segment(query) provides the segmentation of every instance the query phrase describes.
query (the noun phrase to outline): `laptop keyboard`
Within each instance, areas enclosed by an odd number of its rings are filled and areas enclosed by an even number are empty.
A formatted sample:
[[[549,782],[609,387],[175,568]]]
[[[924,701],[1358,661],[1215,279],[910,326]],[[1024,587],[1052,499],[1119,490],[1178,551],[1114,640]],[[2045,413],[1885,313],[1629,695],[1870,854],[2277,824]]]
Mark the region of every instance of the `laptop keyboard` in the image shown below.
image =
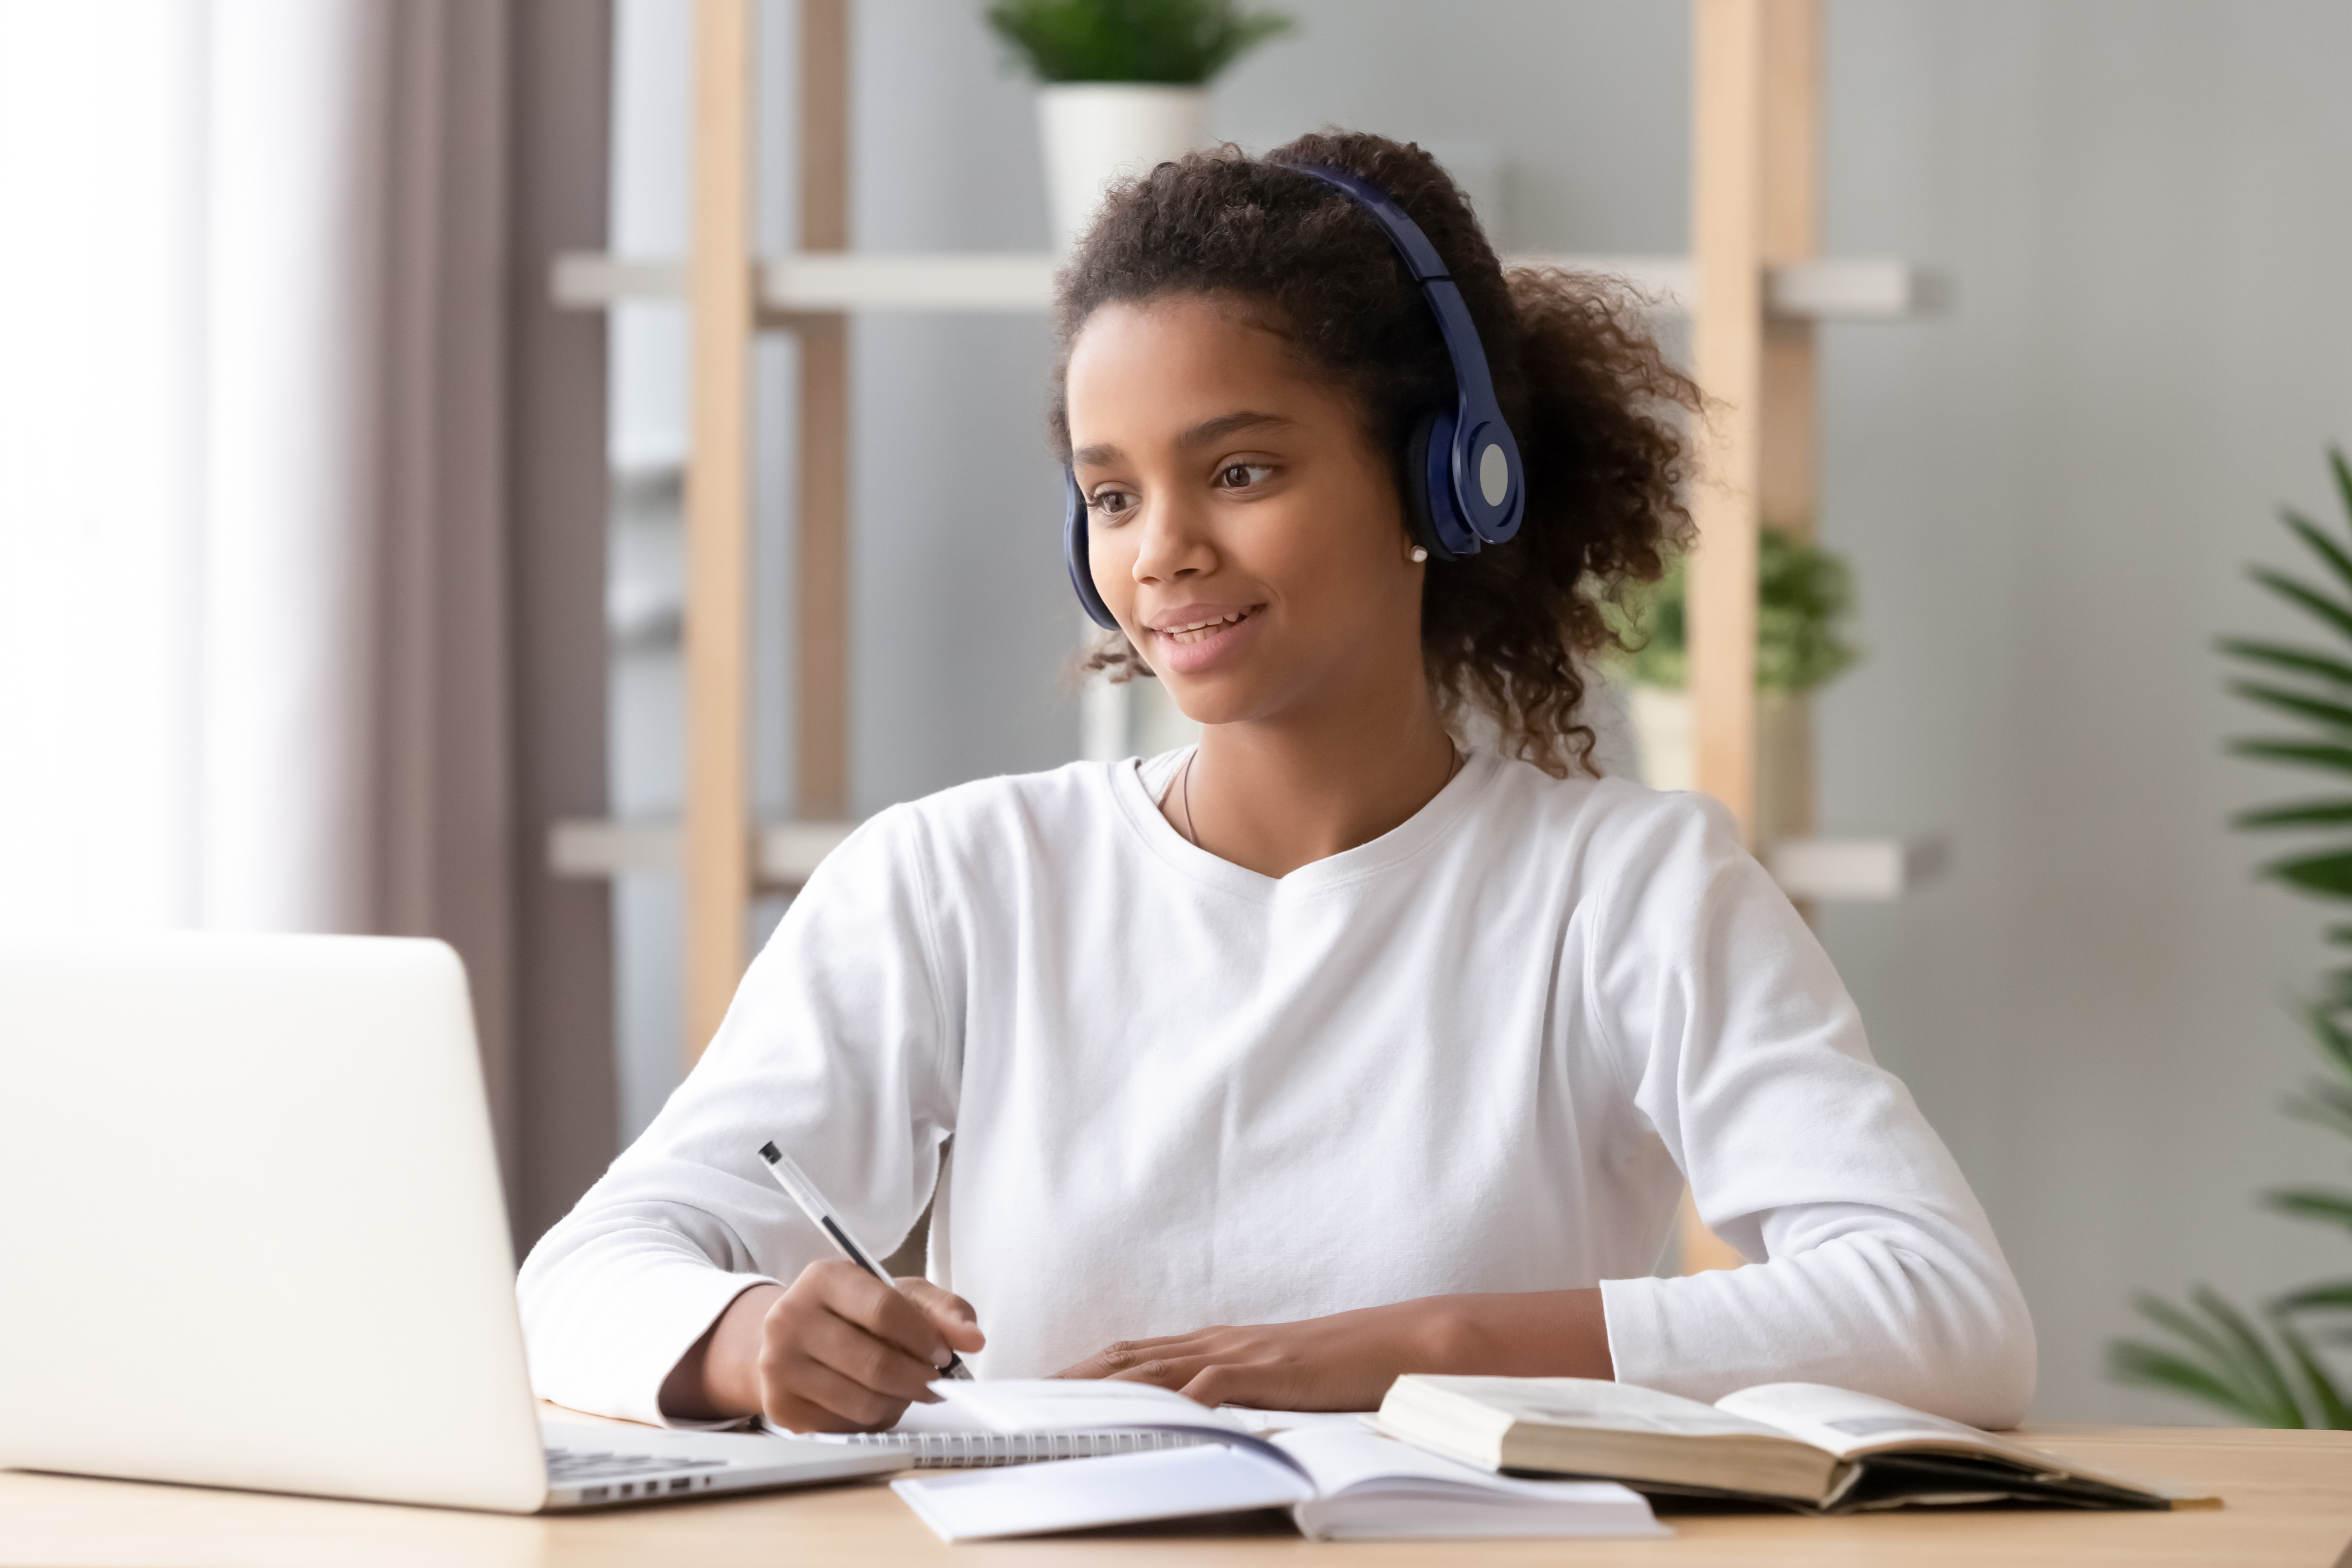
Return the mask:
[[[545,1452],[550,1481],[554,1484],[573,1484],[625,1476],[656,1476],[726,1468],[727,1460],[611,1451],[587,1451],[548,1447]]]

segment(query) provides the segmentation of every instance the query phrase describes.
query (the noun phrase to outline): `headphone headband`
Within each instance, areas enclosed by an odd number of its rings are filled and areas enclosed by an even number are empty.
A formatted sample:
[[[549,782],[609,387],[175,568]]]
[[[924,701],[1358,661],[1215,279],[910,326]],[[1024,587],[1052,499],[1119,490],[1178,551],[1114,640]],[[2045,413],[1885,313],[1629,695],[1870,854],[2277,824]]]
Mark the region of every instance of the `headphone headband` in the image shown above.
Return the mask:
[[[1454,408],[1430,410],[1418,423],[1406,458],[1407,504],[1423,541],[1441,559],[1452,559],[1513,538],[1524,519],[1525,486],[1520,455],[1495,394],[1489,365],[1473,320],[1443,258],[1419,226],[1388,194],[1357,174],[1318,164],[1276,164],[1329,184],[1352,199],[1378,224],[1403,261],[1408,274],[1429,305],[1447,350],[1457,386]],[[1118,626],[1093,584],[1088,558],[1086,504],[1072,470],[1066,466],[1065,553],[1072,584],[1092,621],[1109,630]]]

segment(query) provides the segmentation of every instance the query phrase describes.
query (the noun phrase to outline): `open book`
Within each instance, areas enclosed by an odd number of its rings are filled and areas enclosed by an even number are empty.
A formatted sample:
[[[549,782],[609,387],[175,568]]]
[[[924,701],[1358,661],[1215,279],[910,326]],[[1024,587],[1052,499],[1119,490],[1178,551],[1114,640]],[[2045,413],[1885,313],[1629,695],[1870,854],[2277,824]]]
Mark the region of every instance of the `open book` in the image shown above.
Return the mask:
[[[941,1538],[950,1541],[1033,1534],[1270,1507],[1288,1508],[1302,1532],[1314,1539],[1666,1534],[1640,1494],[1612,1483],[1526,1479],[1493,1475],[1379,1436],[1362,1426],[1319,1423],[1264,1437],[1229,1412],[1208,1409],[1170,1391],[1135,1383],[1010,1380],[971,1383],[943,1380],[931,1385],[950,1404],[995,1431],[1024,1434],[1125,1430],[1182,1436],[1189,1446],[1099,1458],[900,1479],[893,1489]]]
[[[2218,1500],[2096,1472],[1995,1435],[1876,1397],[1822,1384],[1782,1383],[1741,1389],[1711,1405],[1648,1389],[1605,1381],[1406,1375],[1393,1384],[1373,1424],[1383,1432],[1488,1471],[1609,1477],[1646,1491],[1744,1498],[1826,1513],[2006,1500],[2116,1509],[2219,1507]]]

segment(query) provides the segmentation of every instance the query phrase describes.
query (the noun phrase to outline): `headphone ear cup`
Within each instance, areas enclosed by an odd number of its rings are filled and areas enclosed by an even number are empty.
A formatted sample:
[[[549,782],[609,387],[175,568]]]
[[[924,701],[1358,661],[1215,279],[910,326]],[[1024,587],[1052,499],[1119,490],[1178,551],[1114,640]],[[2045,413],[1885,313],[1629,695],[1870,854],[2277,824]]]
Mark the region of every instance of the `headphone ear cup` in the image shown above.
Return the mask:
[[[1432,437],[1439,415],[1434,409],[1418,417],[1406,441],[1401,497],[1412,536],[1438,560],[1454,560],[1455,553],[1440,536],[1433,511],[1433,503],[1447,504],[1444,494],[1433,495],[1429,475]]]
[[[1092,578],[1089,556],[1087,506],[1073,470],[1066,466],[1064,538],[1066,564],[1072,586],[1090,621],[1108,631],[1119,629],[1118,621],[1102,598]]]
[[[1455,501],[1452,470],[1455,426],[1453,411],[1440,406],[1423,416],[1415,426],[1414,452],[1415,472],[1421,477],[1420,495],[1430,546],[1438,558],[1449,560],[1477,553],[1482,542]]]

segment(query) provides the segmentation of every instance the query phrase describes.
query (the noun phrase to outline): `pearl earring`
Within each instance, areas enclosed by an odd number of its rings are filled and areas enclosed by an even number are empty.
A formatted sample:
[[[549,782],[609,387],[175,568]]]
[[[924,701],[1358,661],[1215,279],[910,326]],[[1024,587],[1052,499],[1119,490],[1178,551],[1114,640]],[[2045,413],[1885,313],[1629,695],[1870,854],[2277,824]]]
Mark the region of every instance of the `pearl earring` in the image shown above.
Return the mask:
[[[1414,545],[1409,552],[1409,560],[1416,564],[1425,562],[1428,558],[1428,552],[1426,548],[1419,545]]]

